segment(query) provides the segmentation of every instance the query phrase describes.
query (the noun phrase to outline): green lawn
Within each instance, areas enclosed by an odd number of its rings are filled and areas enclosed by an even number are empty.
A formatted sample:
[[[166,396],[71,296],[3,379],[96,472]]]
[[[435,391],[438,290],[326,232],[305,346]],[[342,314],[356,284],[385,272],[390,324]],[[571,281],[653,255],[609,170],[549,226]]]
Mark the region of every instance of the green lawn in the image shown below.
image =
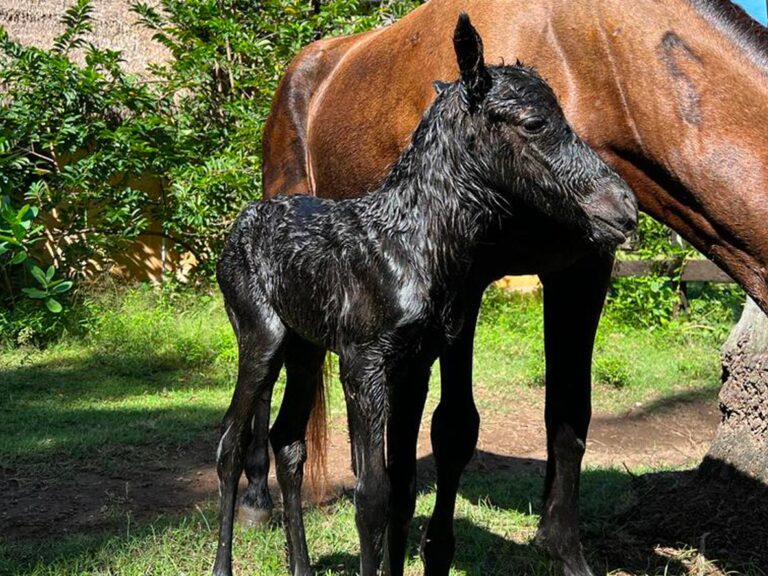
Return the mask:
[[[217,426],[229,402],[234,379],[236,351],[234,340],[218,297],[193,294],[156,294],[145,288],[110,297],[101,296],[93,306],[98,320],[86,338],[69,337],[43,351],[19,349],[0,352],[0,473],[22,483],[39,475],[77,483],[81,473],[126,474],[147,465],[160,466],[167,455],[201,445],[214,451]],[[116,507],[113,521],[106,529],[72,533],[55,524],[29,538],[0,533],[0,574],[59,575],[208,574],[215,548],[214,494],[193,508],[138,522]],[[681,393],[716,398],[719,377],[718,346],[728,327],[724,324],[700,326],[683,320],[655,330],[632,328],[612,319],[609,310],[597,340],[594,404],[601,413],[618,414],[639,402],[647,403]],[[454,574],[552,574],[553,567],[530,543],[538,519],[541,472],[513,473],[473,469],[467,474],[457,511],[458,548]],[[543,368],[540,301],[532,297],[508,297],[493,291],[486,300],[478,333],[475,366],[478,403],[483,416],[514,414],[516,401],[541,406]],[[331,505],[306,511],[310,551],[320,574],[353,574],[358,560],[351,499],[345,496]],[[585,541],[603,549],[605,535],[617,528],[612,517],[628,505],[632,477],[623,470],[587,469],[582,490]],[[283,531],[277,525],[261,532],[238,530],[235,555],[239,574],[285,574]],[[429,483],[423,486],[414,523],[409,574],[420,573],[416,547],[435,495]],[[682,547],[676,557],[648,573],[676,573],[692,553]],[[330,395],[334,419],[344,416],[340,385],[333,383]],[[607,571],[623,567],[604,554],[593,557]],[[434,385],[430,405],[437,401]]]

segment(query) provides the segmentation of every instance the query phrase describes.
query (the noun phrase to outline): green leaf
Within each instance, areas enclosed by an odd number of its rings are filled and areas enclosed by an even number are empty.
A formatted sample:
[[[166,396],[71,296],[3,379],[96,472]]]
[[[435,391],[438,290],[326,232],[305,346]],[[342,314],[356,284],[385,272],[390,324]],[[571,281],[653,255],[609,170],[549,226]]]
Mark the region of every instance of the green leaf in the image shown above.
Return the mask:
[[[66,292],[70,290],[73,285],[73,281],[62,281],[56,284],[49,289],[52,294],[61,294]]]
[[[26,228],[22,224],[16,223],[12,223],[11,226],[12,231],[17,241],[20,242],[23,240],[26,235]]]
[[[45,302],[48,309],[53,313],[57,314],[61,312],[63,308],[59,302],[53,298],[48,298]]]
[[[47,281],[46,276],[42,269],[35,265],[34,264],[30,270],[31,275],[44,287],[47,287],[48,282]]]
[[[46,280],[46,285],[51,282],[52,279],[55,273],[55,269],[53,265],[50,265],[48,269],[45,276]]]
[[[19,264],[23,262],[27,259],[27,255],[25,251],[21,251],[14,255],[14,256],[11,260],[11,265],[15,265]]]
[[[40,299],[48,297],[48,292],[46,291],[40,290],[36,288],[22,288],[22,292],[29,297],[35,299]]]

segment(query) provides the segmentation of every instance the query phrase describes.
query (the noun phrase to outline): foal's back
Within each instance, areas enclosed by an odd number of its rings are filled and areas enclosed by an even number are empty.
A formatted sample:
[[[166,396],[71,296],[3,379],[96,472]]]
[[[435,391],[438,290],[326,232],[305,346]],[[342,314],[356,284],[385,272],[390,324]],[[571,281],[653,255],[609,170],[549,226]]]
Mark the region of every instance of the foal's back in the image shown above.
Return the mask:
[[[412,272],[406,264],[407,250],[383,234],[378,223],[366,213],[368,198],[335,201],[306,196],[291,196],[251,204],[242,213],[232,231],[220,260],[218,275],[220,285],[230,287],[226,297],[231,305],[254,309],[260,307],[270,307],[285,326],[311,341],[337,351],[340,344],[371,340],[378,333],[395,330],[408,312],[400,304],[406,300],[401,294],[404,286],[412,286]]]

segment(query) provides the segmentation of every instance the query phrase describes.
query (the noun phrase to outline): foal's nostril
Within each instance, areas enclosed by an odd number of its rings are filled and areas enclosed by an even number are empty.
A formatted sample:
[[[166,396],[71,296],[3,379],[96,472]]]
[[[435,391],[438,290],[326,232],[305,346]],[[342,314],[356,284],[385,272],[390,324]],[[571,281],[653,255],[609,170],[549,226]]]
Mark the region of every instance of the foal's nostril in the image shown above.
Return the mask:
[[[626,210],[627,211],[626,220],[628,227],[633,228],[636,226],[638,218],[637,203],[633,194],[629,189],[623,192],[623,203]]]

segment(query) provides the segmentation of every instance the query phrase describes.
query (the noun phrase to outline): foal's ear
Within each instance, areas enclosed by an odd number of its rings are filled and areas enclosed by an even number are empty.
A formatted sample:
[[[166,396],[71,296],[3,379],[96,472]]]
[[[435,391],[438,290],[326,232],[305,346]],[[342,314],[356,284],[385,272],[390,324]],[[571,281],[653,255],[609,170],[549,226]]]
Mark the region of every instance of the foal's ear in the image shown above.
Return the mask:
[[[480,36],[472,25],[469,16],[462,11],[459,15],[453,39],[457,60],[460,69],[464,100],[470,111],[484,98],[491,84],[490,76],[485,67],[483,56],[483,44]]]
[[[436,94],[441,94],[450,84],[450,83],[438,80],[432,81],[432,85],[434,89]]]

